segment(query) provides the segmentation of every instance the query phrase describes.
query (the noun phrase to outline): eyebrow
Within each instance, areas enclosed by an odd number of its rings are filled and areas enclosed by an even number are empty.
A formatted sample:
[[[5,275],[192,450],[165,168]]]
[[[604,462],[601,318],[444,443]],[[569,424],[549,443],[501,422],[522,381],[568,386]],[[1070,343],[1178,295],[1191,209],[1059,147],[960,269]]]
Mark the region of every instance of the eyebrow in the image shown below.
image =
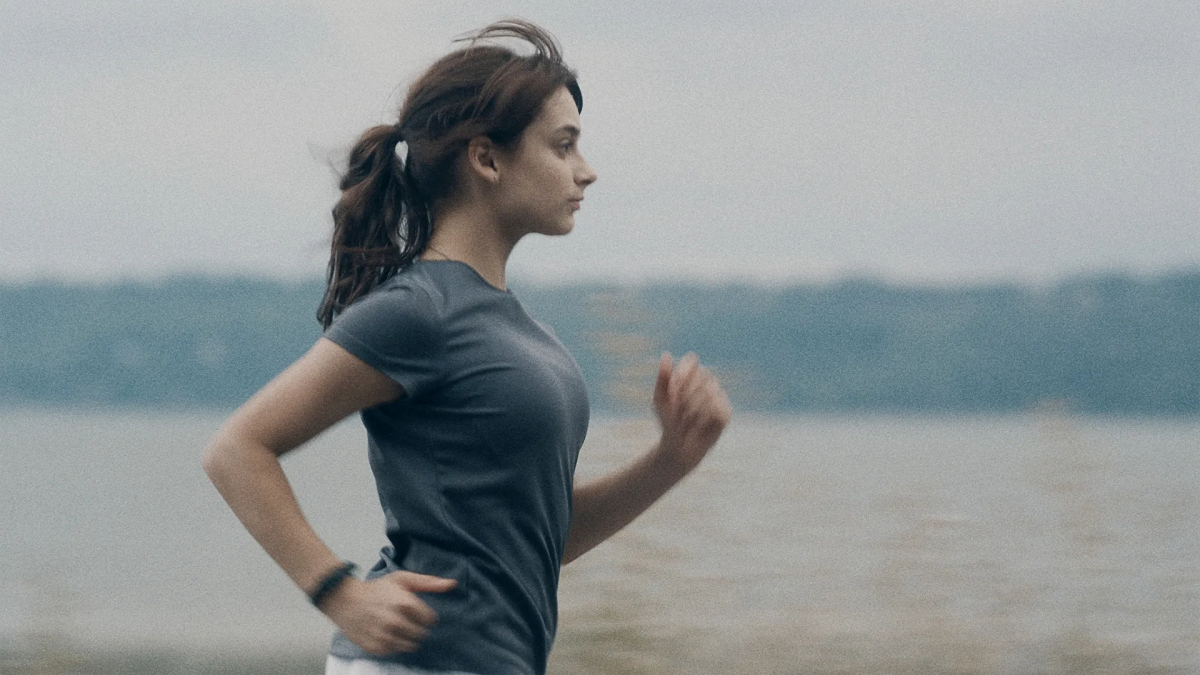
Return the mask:
[[[557,134],[565,132],[573,138],[578,138],[581,134],[581,129],[578,127],[571,124],[567,124],[558,128],[555,132]]]

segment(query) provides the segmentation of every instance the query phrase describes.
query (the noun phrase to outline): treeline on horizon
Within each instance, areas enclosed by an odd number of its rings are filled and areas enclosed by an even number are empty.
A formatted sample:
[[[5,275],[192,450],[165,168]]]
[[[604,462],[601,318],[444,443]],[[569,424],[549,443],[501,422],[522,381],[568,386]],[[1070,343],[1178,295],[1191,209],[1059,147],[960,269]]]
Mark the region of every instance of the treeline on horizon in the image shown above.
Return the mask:
[[[552,327],[581,364],[595,409],[627,413],[647,407],[659,353],[695,351],[721,375],[738,410],[770,412],[992,413],[1024,411],[1049,403],[1084,414],[1189,415],[1200,413],[1200,270],[1146,277],[1112,274],[1070,278],[1042,287],[1002,284],[943,287],[902,286],[866,279],[787,286],[654,284],[639,286],[587,284],[561,286],[513,285],[513,290],[535,317]],[[156,282],[123,282],[98,285],[43,282],[0,285],[0,404],[172,408],[229,408],[237,405],[306,350],[321,334],[314,315],[323,284],[209,277],[179,277]]]

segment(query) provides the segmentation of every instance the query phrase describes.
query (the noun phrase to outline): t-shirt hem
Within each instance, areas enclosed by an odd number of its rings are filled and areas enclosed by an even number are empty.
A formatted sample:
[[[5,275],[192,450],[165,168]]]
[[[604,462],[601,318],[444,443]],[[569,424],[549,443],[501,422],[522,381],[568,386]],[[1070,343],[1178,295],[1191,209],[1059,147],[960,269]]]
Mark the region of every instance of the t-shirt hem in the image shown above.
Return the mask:
[[[532,670],[512,670],[483,672],[472,670],[466,670],[452,665],[428,664],[419,660],[412,659],[411,655],[403,653],[390,656],[378,656],[367,653],[346,640],[345,642],[335,639],[327,653],[330,656],[348,660],[355,660],[362,659],[378,663],[395,664],[440,674],[455,675],[540,675]]]

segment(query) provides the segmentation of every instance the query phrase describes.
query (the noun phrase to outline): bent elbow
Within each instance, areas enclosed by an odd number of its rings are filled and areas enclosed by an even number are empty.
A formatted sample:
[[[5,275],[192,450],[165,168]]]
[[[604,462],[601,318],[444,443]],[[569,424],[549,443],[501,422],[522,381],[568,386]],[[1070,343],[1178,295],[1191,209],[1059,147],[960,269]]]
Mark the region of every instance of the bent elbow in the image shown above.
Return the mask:
[[[215,480],[215,476],[219,469],[220,460],[218,446],[214,443],[205,450],[201,458],[201,466],[210,480]]]
[[[205,450],[201,458],[201,465],[206,474],[214,484],[218,483],[229,463],[229,447],[219,435]]]

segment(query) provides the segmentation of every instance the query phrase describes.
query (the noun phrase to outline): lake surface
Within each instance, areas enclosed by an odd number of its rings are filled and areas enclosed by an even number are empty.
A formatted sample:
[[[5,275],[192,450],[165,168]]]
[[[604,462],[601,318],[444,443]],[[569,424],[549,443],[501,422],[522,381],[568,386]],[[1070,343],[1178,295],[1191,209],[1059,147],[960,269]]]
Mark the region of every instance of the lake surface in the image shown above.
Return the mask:
[[[1117,420],[1073,417],[1050,411],[1003,417],[737,417],[707,463],[639,521],[565,569],[560,590],[562,617],[550,672],[562,674],[807,673],[1200,673],[1200,420]],[[210,665],[218,655],[303,656],[316,674],[331,628],[243,530],[202,473],[198,456],[223,419],[221,414],[7,410],[0,420],[0,673],[35,669],[29,655],[67,654],[77,673],[104,654],[178,654],[157,672],[221,672]],[[382,522],[365,458],[365,436],[355,419],[333,429],[283,462],[307,515],[335,552],[366,566],[382,544]],[[655,426],[646,420],[595,419],[579,464],[579,478],[597,475],[629,458],[653,440]]]

